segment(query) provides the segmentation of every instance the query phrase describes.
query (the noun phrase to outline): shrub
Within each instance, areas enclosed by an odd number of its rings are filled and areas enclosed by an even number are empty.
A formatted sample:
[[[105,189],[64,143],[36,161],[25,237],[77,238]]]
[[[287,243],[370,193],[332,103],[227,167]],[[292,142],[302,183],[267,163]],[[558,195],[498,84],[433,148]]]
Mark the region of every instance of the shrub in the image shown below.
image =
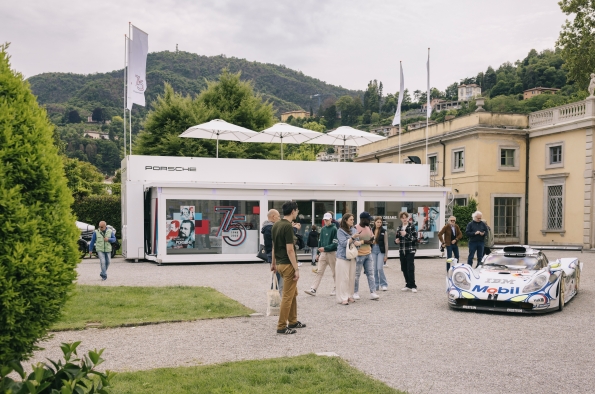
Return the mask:
[[[75,267],[79,261],[77,249],[77,240],[79,233],[70,210],[72,199],[65,177],[62,161],[53,142],[53,128],[44,109],[40,108],[26,81],[21,74],[10,69],[9,57],[6,51],[8,44],[0,45],[0,368],[10,362],[26,360],[36,348],[36,342],[46,336],[48,329],[58,318],[76,277]]]
[[[15,362],[0,369],[0,393],[33,394],[87,393],[108,394],[111,379],[113,374],[108,371],[104,373],[99,372],[94,369],[104,361],[101,357],[104,349],[91,351],[81,359],[72,356],[77,356],[77,348],[80,342],[70,343],[62,343],[61,348],[63,352],[65,363],[49,360],[53,368],[46,364],[40,363],[33,365],[33,371],[27,376],[20,362]],[[15,372],[21,377],[22,381],[16,381],[6,375]]]
[[[453,214],[456,218],[456,223],[460,228],[463,234],[463,240],[468,242],[468,237],[466,236],[465,231],[467,225],[472,219],[472,215],[477,209],[477,201],[472,198],[469,201],[467,206],[453,206]]]
[[[117,230],[117,236],[121,237],[121,199],[119,195],[107,195],[105,196],[88,196],[81,199],[73,206],[73,210],[77,218],[77,220],[97,226],[100,221],[104,220],[108,225],[112,225]]]

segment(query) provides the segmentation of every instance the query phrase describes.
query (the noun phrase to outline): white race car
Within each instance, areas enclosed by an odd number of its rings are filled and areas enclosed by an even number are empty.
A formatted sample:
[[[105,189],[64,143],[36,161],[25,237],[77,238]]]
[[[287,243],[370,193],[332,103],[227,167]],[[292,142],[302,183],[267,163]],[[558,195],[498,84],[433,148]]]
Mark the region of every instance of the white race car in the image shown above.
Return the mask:
[[[473,268],[466,264],[458,264],[455,258],[447,275],[446,282],[449,307],[459,309],[522,313],[537,313],[562,310],[567,302],[577,295],[580,285],[580,278],[582,264],[576,257],[559,259],[550,263],[542,252],[529,246],[515,245],[505,247],[501,250],[494,250],[492,254],[486,256],[477,268]]]

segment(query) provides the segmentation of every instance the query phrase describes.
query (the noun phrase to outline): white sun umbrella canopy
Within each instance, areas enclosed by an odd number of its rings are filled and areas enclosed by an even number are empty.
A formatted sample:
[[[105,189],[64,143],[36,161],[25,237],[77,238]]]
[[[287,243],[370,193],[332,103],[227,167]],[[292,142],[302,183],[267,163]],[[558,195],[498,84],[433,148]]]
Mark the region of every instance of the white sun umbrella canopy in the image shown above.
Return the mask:
[[[185,138],[213,139],[217,139],[216,157],[218,157],[218,152],[219,140],[236,141],[242,142],[258,134],[256,132],[240,126],[235,125],[219,119],[215,119],[208,122],[191,127],[179,136]]]
[[[277,123],[271,127],[260,132],[245,142],[274,143],[281,143],[281,158],[283,161],[283,143],[300,144],[317,137],[321,136],[322,134],[318,132],[294,126],[284,123]]]
[[[316,144],[338,146],[338,145],[349,146],[360,146],[386,139],[386,137],[373,134],[347,126],[342,126],[330,132],[308,141],[305,143],[312,144]]]

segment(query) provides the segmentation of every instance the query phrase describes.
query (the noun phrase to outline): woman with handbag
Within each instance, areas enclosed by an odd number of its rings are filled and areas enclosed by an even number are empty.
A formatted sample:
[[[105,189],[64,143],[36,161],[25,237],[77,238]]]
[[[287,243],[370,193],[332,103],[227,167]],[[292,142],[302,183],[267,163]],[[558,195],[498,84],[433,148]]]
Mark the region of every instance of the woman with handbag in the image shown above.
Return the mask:
[[[360,245],[359,237],[356,233],[354,226],[354,218],[352,214],[348,213],[342,217],[340,227],[337,233],[338,243],[337,249],[335,274],[336,286],[336,292],[337,302],[343,305],[347,305],[351,302],[355,302],[353,297],[355,282],[356,259],[358,252],[356,247]]]

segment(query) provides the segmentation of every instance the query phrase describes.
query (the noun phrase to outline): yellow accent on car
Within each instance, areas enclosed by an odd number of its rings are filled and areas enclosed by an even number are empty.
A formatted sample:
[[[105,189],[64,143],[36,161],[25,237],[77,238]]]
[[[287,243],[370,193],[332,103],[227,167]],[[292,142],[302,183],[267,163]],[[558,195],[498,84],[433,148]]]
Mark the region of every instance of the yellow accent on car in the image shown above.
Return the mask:
[[[472,299],[477,298],[474,295],[468,292],[464,291],[461,292],[461,293],[463,297],[468,299]]]
[[[509,301],[518,302],[524,301],[527,297],[526,295],[521,295],[523,296],[517,296],[510,299]]]

